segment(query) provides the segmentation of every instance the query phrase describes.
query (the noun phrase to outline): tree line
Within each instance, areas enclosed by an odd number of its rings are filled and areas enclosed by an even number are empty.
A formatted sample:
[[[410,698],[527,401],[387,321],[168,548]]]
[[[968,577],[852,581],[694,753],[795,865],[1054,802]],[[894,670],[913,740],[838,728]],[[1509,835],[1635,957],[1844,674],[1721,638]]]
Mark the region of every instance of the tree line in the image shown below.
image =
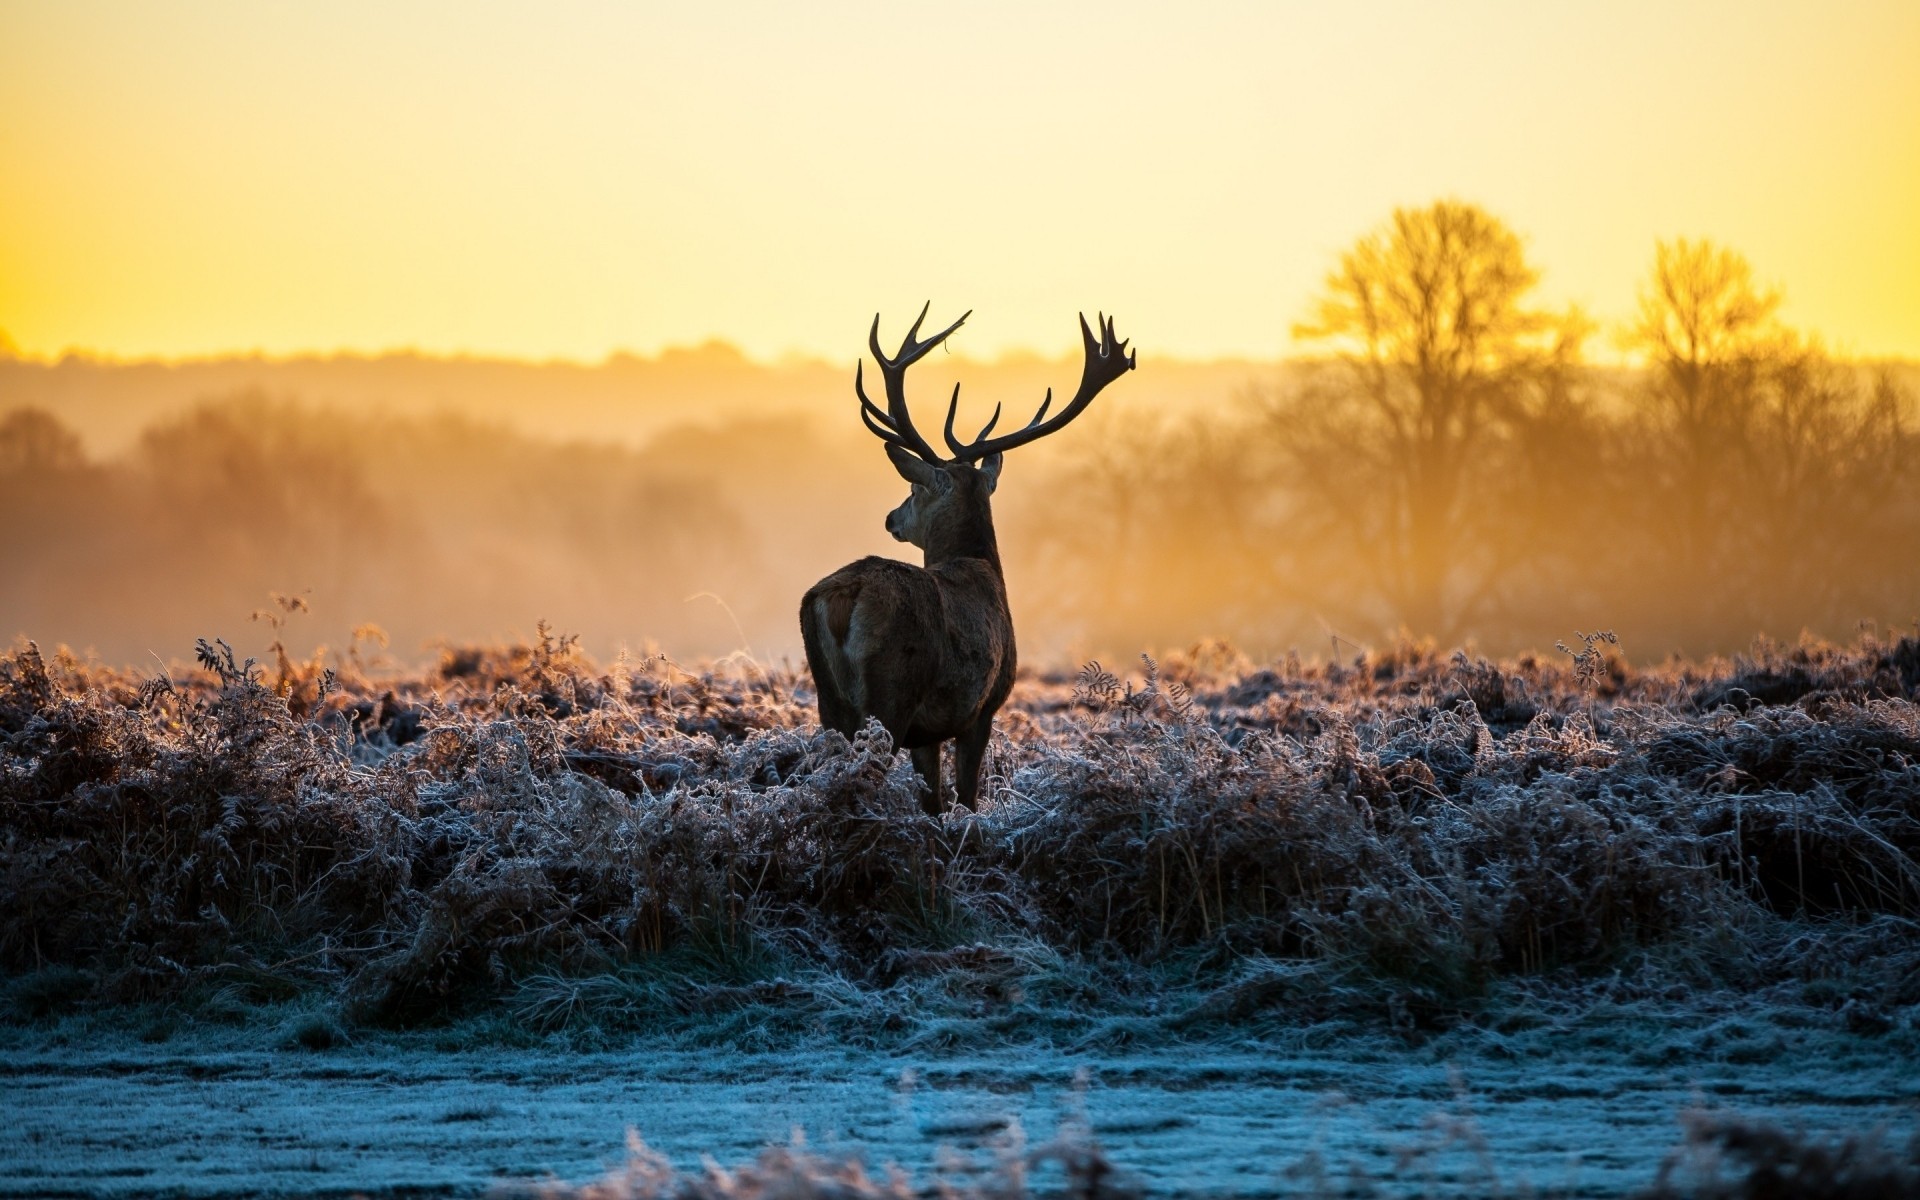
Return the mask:
[[[1780,321],[1781,291],[1761,285],[1743,255],[1707,240],[1659,242],[1631,319],[1608,331],[1577,309],[1553,310],[1533,302],[1540,275],[1515,231],[1477,205],[1446,200],[1400,211],[1340,255],[1294,337],[1316,355],[1280,382],[1250,387],[1234,412],[1119,435],[1103,451],[1059,468],[1034,565],[1082,588],[1052,595],[1061,612],[1093,613],[1089,642],[1179,641],[1177,629],[1208,630],[1267,650],[1285,642],[1374,641],[1399,633],[1508,650],[1544,645],[1582,623],[1618,627],[1643,654],[1739,650],[1757,634],[1850,637],[1860,622],[1903,623],[1920,616],[1920,506],[1911,400],[1892,373],[1836,359],[1817,338]],[[1594,366],[1589,350],[1607,335],[1637,364],[1626,370]]]
[[[1204,413],[1170,404],[1159,420],[1150,342],[1139,373],[1060,438],[1014,463],[994,505],[1024,660],[1043,664],[1227,639],[1256,654],[1348,652],[1405,634],[1502,653],[1549,647],[1578,630],[1613,629],[1636,660],[1744,649],[1755,635],[1851,638],[1861,620],[1902,627],[1920,615],[1920,441],[1898,364],[1875,368],[1842,359],[1780,318],[1781,299],[1733,249],[1685,238],[1656,246],[1634,314],[1614,327],[1536,301],[1539,273],[1514,230],[1478,206],[1449,200],[1399,211],[1340,255],[1294,333],[1308,353]],[[900,552],[879,527],[901,486],[857,422],[849,387],[813,419],[728,417],[655,436],[643,449],[545,439],[460,419],[386,416],[234,395],[154,420],[126,454],[96,462],[60,414],[19,408],[0,417],[0,633],[93,646],[119,662],[183,653],[202,634],[240,636],[271,591],[309,596],[308,637],[338,643],[359,622],[379,623],[407,655],[434,638],[473,639],[527,632],[543,617],[599,654],[652,641],[687,658],[745,649],[763,659],[799,654],[794,604],[822,572],[866,552]],[[1608,340],[1629,355],[1631,366],[1596,363]]]

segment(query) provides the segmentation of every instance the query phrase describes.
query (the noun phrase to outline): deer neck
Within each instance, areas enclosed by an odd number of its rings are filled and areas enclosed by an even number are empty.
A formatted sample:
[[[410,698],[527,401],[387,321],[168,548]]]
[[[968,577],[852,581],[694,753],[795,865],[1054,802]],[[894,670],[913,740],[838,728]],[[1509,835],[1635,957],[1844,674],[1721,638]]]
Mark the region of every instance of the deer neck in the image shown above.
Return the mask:
[[[961,518],[932,531],[924,550],[924,565],[929,568],[964,559],[981,559],[987,562],[996,576],[1003,574],[990,508],[983,496],[965,511]]]

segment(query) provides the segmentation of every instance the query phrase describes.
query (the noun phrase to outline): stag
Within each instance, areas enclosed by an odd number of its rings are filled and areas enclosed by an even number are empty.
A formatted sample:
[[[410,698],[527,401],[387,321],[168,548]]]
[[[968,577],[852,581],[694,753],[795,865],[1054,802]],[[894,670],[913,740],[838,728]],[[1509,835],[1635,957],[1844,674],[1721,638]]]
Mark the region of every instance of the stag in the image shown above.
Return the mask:
[[[899,747],[910,750],[915,769],[927,787],[928,812],[940,809],[942,746],[948,739],[956,742],[955,783],[959,804],[972,809],[992,721],[1011,689],[1016,669],[1015,638],[990,507],[1006,451],[1054,433],[1080,415],[1100,391],[1136,365],[1109,317],[1099,316],[1099,336],[1080,315],[1085,359],[1081,384],[1070,402],[1050,419],[1051,388],[1028,425],[995,437],[999,406],[973,441],[960,442],[953,433],[960,390],[956,384],[943,431],[950,458],[938,454],[913,425],[905,394],[905,372],[962,325],[971,312],[925,340],[919,338],[925,307],[892,358],[882,351],[876,314],[868,344],[883,379],[886,407],[876,406],[864,389],[864,364],[857,365],[855,385],[862,417],[912,491],[885,519],[888,533],[923,550],[924,567],[878,556],[863,558],[820,580],[803,597],[799,621],[823,725],[851,737],[870,718],[878,720]]]

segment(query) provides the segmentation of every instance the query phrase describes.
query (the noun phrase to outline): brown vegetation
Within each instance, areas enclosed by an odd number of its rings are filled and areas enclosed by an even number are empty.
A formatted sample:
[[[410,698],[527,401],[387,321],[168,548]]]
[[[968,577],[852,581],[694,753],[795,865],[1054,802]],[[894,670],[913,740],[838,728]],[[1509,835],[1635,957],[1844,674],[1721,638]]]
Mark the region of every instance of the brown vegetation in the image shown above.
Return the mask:
[[[1136,687],[1103,672],[1025,678],[1001,718],[979,815],[923,813],[910,768],[875,725],[849,741],[814,724],[808,681],[779,671],[692,675],[658,658],[597,669],[564,641],[448,654],[430,676],[380,679],[315,663],[263,671],[209,645],[192,675],[143,679],[21,649],[0,660],[0,959],[27,1011],[69,992],[121,998],[310,990],[346,997],[362,1019],[409,1020],[505,997],[537,1024],[591,1021],[650,1026],[750,1004],[862,1040],[905,1035],[937,1015],[992,1031],[1089,1030],[1105,1007],[1198,986],[1147,1022],[1165,1033],[1221,1022],[1319,1020],[1350,1009],[1421,1025],[1472,1013],[1503,980],[1628,989],[1776,989],[1866,1027],[1890,1028],[1920,997],[1920,707],[1920,647],[1911,641],[1768,649],[1735,663],[1637,672],[1610,658],[1581,685],[1570,664],[1447,658],[1414,646],[1321,668],[1283,660],[1258,669],[1217,646],[1150,667]]]

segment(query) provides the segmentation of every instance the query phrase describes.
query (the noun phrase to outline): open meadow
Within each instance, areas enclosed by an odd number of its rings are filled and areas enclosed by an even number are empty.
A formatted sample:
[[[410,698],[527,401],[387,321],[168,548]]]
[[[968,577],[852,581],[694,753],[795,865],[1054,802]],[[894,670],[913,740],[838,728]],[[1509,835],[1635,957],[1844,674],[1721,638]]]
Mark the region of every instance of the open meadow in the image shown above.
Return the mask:
[[[199,670],[141,676],[20,647],[0,661],[7,1000],[3,1067],[35,1116],[7,1130],[15,1194],[224,1194],[222,1189],[461,1191],[544,1174],[591,1180],[630,1124],[688,1170],[700,1152],[741,1160],[799,1123],[826,1159],[757,1169],[819,1174],[853,1151],[934,1173],[941,1142],[971,1147],[1005,1189],[1011,1128],[1077,1162],[1099,1142],[1136,1184],[1258,1194],[1370,1185],[1480,1193],[1496,1182],[1599,1195],[1652,1187],[1661,1158],[1743,1179],[1748,1160],[1913,1180],[1905,1146],[1920,1093],[1920,641],[1869,638],[1852,647],[1761,645],[1741,659],[1631,669],[1598,638],[1546,660],[1491,661],[1410,644],[1343,663],[1251,662],[1216,644],[1117,674],[1099,667],[1023,674],[989,755],[981,810],[924,814],[911,769],[876,726],[850,743],[815,722],[807,677],[738,660],[721,670],[688,670],[660,657],[596,664],[550,635],[527,645],[449,650],[431,671],[386,677],[292,661],[257,666],[207,644]],[[628,1188],[729,1187],[635,1159]]]

